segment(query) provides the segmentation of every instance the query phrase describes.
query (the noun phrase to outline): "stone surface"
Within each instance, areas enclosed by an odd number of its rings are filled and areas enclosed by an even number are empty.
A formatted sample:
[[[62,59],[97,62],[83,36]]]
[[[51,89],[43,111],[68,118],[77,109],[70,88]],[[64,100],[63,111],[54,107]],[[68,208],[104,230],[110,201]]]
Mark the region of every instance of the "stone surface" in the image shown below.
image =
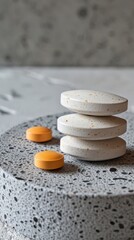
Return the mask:
[[[108,0],[81,0],[77,1],[67,0],[44,0],[13,0],[9,1],[1,0],[0,3],[0,65],[33,65],[44,66],[44,65],[73,66],[134,66],[134,51],[133,40],[134,42],[133,19],[134,5],[132,0],[112,0],[114,1]]]
[[[0,220],[0,240],[30,240],[29,238],[25,237],[20,234],[16,233],[16,231],[11,228],[4,223],[3,224]]]
[[[62,135],[56,130],[56,122],[58,115],[49,116],[24,123],[12,129],[4,134],[0,137],[0,157],[1,161],[0,174],[0,184],[2,187],[0,193],[0,219],[18,232],[32,239],[42,240],[59,239],[65,240],[70,239],[76,240],[79,239],[89,240],[89,238],[95,240],[107,239],[111,240],[113,239],[124,240],[129,239],[133,240],[134,232],[134,180],[133,176],[134,172],[133,168],[134,160],[134,115],[129,113],[123,115],[128,121],[128,131],[124,136],[127,142],[127,151],[126,155],[118,159],[99,163],[92,163],[77,160],[71,156],[65,155],[65,164],[64,168],[52,172],[48,172],[35,168],[33,164],[33,156],[35,152],[46,149],[50,149],[59,150],[59,140]],[[41,124],[51,127],[53,131],[53,140],[46,144],[36,144],[25,140],[25,131],[29,126]]]

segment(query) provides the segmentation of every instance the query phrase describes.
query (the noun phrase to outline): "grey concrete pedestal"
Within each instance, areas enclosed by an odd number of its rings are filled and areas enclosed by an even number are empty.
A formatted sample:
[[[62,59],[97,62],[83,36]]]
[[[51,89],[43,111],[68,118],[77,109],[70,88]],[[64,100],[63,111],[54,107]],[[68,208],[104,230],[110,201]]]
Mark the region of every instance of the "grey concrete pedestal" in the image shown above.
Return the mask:
[[[47,149],[51,149],[59,151],[59,140],[62,135],[57,131],[56,122],[58,115],[49,116],[36,119],[13,128],[0,137],[0,184],[1,188],[0,195],[0,217],[1,221],[14,230],[18,234],[22,234],[23,236],[33,240],[77,240],[81,239],[88,240],[112,240],[116,239],[121,240],[134,239],[134,167],[134,115],[128,113],[123,115],[128,121],[128,130],[124,137],[127,142],[127,151],[126,155],[120,158],[103,162],[91,162],[81,161],[65,154],[65,166],[61,169],[54,171],[44,171],[36,168],[33,164],[33,157],[36,152]],[[44,125],[53,129],[53,140],[47,143],[39,144],[30,142],[25,139],[25,132],[27,128],[34,125]]]

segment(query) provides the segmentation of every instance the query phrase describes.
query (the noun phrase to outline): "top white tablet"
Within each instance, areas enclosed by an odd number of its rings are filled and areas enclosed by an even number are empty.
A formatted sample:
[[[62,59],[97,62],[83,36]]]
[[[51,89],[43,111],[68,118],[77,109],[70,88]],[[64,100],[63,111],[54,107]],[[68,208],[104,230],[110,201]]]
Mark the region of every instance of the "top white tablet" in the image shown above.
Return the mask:
[[[73,90],[71,91],[67,91],[62,93],[61,96],[61,104],[65,107],[75,112],[77,112],[83,114],[97,116],[108,116],[118,114],[123,112],[127,110],[128,103],[127,99],[117,95],[111,93],[89,90]]]

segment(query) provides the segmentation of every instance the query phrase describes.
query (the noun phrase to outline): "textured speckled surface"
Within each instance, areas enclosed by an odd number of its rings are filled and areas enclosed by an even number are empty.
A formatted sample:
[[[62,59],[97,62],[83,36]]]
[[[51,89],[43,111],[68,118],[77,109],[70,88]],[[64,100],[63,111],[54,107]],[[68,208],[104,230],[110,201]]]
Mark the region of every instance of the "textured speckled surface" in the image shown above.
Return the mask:
[[[32,240],[28,238],[23,236],[22,234],[16,233],[16,231],[8,226],[6,226],[8,225],[0,221],[0,240]]]
[[[60,66],[134,66],[134,47],[133,43],[134,39],[134,33],[133,29],[134,25],[133,21],[134,5],[132,0],[111,0],[78,0],[80,1],[64,0],[13,0],[9,1],[1,0],[0,3],[0,65],[31,65],[42,66],[46,65],[53,66],[57,65]]]
[[[90,163],[77,160],[71,156],[65,155],[65,167],[57,171],[49,172],[43,171],[35,168],[33,164],[33,154],[39,150],[43,150],[47,148],[59,150],[59,139],[61,135],[56,129],[56,120],[59,115],[51,117],[40,118],[27,123],[24,123],[12,129],[0,137],[0,156],[1,160],[0,177],[0,183],[2,187],[0,194],[0,219],[12,227],[18,232],[32,239],[42,240],[59,239],[65,240],[70,239],[76,240],[79,239],[89,240],[89,238],[95,240],[109,239],[110,240],[116,239],[120,240],[133,239],[134,233],[134,181],[133,176],[134,172],[133,168],[134,160],[134,120],[134,114],[127,113],[122,116],[128,119],[128,130],[124,137],[127,141],[127,152],[124,157],[106,162],[96,163]],[[34,124],[43,124],[53,128],[54,135],[54,139],[46,145],[29,142],[25,140],[25,130]]]

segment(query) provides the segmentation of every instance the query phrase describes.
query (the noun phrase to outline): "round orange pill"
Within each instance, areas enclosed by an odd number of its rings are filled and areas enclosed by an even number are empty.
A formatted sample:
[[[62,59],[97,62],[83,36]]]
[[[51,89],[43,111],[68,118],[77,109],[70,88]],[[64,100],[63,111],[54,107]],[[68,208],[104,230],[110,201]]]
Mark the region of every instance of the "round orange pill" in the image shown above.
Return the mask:
[[[48,141],[52,139],[52,133],[51,129],[47,128],[48,127],[38,126],[34,126],[36,127],[32,127],[26,130],[26,139],[34,142],[44,142]]]
[[[54,151],[41,151],[43,152],[39,152],[35,154],[34,159],[34,165],[38,168],[40,168],[46,170],[52,170],[60,168],[64,166],[64,155],[58,152]]]

